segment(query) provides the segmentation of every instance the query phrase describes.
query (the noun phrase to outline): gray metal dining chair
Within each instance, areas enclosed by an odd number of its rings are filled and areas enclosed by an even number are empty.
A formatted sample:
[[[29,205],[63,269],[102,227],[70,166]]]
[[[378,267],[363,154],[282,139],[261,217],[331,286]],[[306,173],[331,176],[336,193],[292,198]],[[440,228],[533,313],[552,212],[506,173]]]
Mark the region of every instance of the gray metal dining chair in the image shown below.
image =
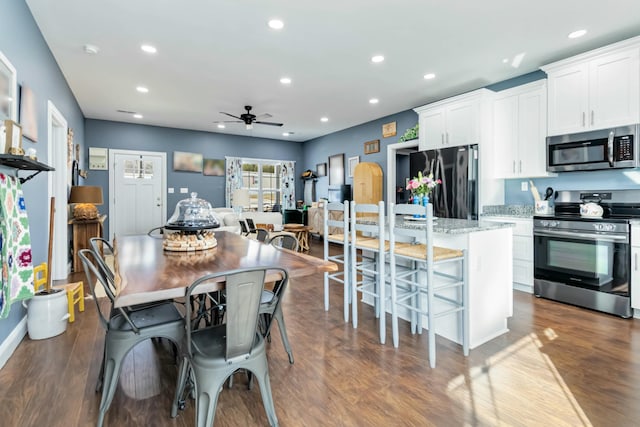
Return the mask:
[[[290,235],[276,235],[268,240],[268,243],[275,247],[287,249],[296,252],[298,251],[299,245],[297,240],[294,236]]]
[[[106,333],[105,340],[103,367],[104,375],[101,400],[97,423],[98,427],[103,425],[105,415],[113,399],[117,386],[123,360],[129,352],[139,343],[151,338],[166,338],[170,340],[178,347],[182,342],[184,335],[184,318],[173,304],[162,304],[134,311],[129,311],[122,308],[113,308],[115,297],[107,283],[107,278],[97,265],[97,255],[89,249],[83,249],[78,254],[82,262],[88,283],[99,314],[99,320]],[[111,303],[108,316],[104,314],[96,296],[95,287],[98,284],[102,286]]]
[[[260,325],[262,334],[265,339],[270,339],[270,330],[275,319],[277,322],[284,348],[287,353],[290,364],[294,363],[293,353],[289,342],[281,304],[284,293],[288,285],[288,274],[283,269],[283,275],[281,280],[274,282],[272,290],[264,289],[263,288],[259,313],[262,316]]]
[[[279,271],[286,279],[286,271],[280,268],[259,267],[218,273],[204,276],[192,283],[187,290],[185,299],[190,299],[193,294],[206,291],[207,283],[219,277],[224,277],[226,284],[226,323],[203,328],[195,329],[190,321],[186,321],[186,354],[181,363],[171,416],[175,417],[179,408],[184,407],[185,401],[183,397],[189,376],[193,379],[195,398],[196,427],[211,426],[214,421],[218,397],[224,383],[237,369],[245,369],[257,377],[263,402],[270,425],[278,426],[271,390],[264,338],[258,330],[258,321],[262,291],[267,271]],[[187,319],[191,319],[193,312],[188,305],[186,311]]]
[[[261,242],[266,242],[269,238],[269,234],[268,230],[261,228],[257,228],[256,231],[256,239]]]

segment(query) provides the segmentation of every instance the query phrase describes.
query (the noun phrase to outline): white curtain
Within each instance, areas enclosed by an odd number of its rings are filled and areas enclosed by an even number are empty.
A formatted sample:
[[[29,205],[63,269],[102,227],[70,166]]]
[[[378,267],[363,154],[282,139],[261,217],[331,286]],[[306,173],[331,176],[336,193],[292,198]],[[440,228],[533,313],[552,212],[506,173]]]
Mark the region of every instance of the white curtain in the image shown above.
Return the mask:
[[[232,207],[232,195],[234,190],[242,188],[243,181],[242,180],[242,158],[232,157],[226,157],[226,193],[225,197],[226,207]]]
[[[295,209],[296,204],[295,195],[295,162],[291,161],[283,161],[281,171],[282,171],[281,178],[281,187],[282,203],[283,209]]]

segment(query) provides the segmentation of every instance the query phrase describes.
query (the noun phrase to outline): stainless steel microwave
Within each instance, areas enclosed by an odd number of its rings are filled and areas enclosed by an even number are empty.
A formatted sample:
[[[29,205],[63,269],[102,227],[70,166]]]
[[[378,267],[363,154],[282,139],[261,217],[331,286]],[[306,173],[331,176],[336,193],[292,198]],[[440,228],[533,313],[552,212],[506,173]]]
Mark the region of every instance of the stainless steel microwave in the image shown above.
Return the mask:
[[[633,168],[638,166],[638,138],[640,134],[640,124],[566,135],[547,137],[547,171],[552,172],[598,170],[620,168]]]

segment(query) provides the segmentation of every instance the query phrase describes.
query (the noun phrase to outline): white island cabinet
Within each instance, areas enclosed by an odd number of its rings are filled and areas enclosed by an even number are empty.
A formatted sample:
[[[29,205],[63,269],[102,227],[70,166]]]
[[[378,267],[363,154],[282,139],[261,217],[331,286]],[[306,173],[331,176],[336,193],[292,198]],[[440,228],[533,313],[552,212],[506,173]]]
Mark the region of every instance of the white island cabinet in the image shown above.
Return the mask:
[[[470,327],[470,348],[475,348],[508,331],[507,319],[513,315],[512,260],[513,255],[512,238],[513,224],[481,221],[471,221],[456,219],[437,219],[434,224],[434,244],[438,246],[466,250],[468,262],[469,309]],[[436,334],[462,345],[461,314],[452,314],[436,320]],[[399,311],[399,316],[405,320],[409,318],[407,312]],[[426,315],[422,320],[425,328],[429,327]],[[368,304],[373,303],[369,296],[363,299]],[[390,303],[387,301],[387,311],[390,312]],[[386,295],[390,295],[389,289]]]

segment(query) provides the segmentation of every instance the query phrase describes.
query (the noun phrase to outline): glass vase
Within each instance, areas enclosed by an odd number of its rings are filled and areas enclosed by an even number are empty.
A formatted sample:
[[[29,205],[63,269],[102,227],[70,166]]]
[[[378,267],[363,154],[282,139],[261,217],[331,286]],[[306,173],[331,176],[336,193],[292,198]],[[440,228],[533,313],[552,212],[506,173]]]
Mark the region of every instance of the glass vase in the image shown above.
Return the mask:
[[[422,206],[424,206],[426,208],[429,202],[429,197],[428,195],[424,195],[423,197],[422,195]],[[426,218],[426,215],[421,215],[422,218]]]

